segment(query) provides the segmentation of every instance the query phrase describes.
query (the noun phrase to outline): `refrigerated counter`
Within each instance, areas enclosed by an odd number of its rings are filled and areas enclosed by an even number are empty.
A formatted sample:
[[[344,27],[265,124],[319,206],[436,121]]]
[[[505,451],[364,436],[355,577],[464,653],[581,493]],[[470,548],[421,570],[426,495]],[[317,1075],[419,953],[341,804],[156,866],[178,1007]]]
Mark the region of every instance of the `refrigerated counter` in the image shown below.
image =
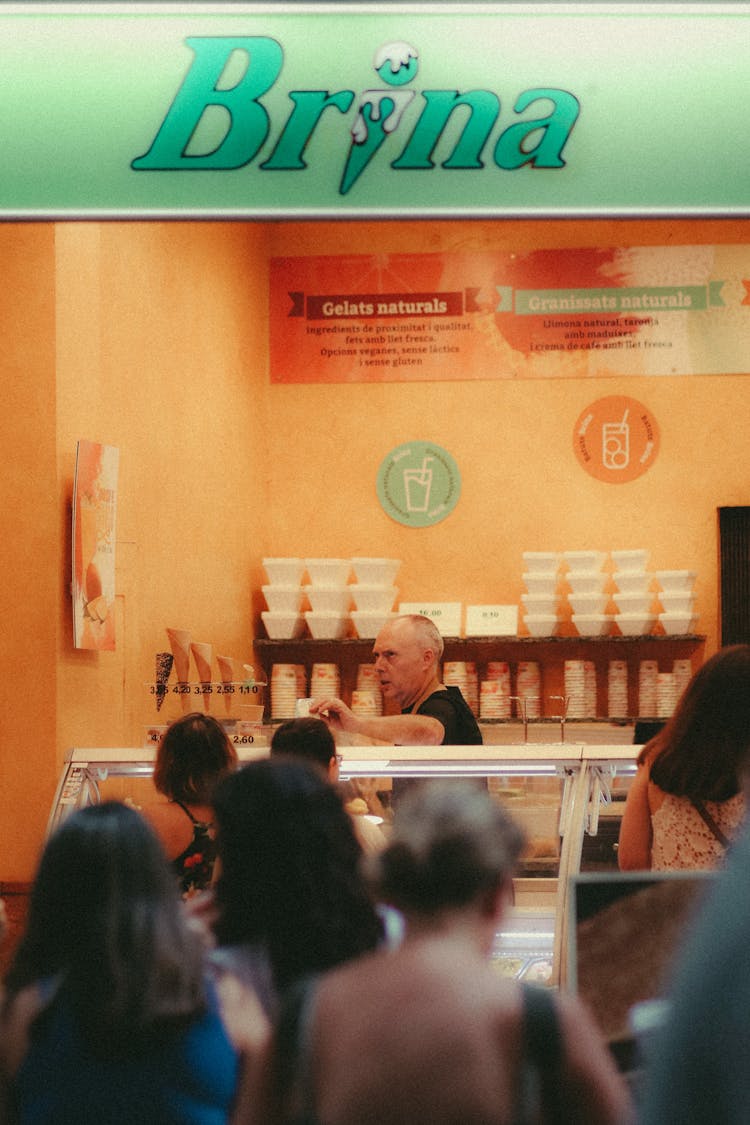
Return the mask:
[[[498,972],[555,986],[565,982],[569,876],[582,870],[616,870],[616,844],[621,815],[639,747],[630,745],[595,745],[582,742],[450,747],[395,747],[378,744],[342,747],[341,782],[345,789],[363,797],[382,818],[382,829],[387,833],[395,788],[407,778],[475,779],[486,785],[493,798],[502,803],[524,827],[528,842],[514,885],[515,901],[497,937],[492,961]],[[151,779],[156,748],[152,745],[140,748],[72,749],[65,761],[51,810],[48,832],[73,810],[106,799],[126,800],[138,807],[157,798]],[[237,746],[242,763],[268,754],[268,738]]]

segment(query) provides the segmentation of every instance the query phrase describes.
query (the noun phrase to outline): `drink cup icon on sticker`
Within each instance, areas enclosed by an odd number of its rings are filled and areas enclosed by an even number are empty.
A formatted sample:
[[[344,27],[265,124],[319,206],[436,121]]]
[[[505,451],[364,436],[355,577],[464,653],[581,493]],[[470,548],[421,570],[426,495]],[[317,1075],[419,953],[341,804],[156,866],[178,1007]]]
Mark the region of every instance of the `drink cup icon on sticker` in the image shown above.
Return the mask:
[[[421,467],[416,469],[405,469],[403,472],[407,511],[412,512],[424,512],[428,511],[430,493],[432,484],[432,470],[427,467],[429,461],[434,460],[428,456],[423,459]]]
[[[628,413],[627,409],[621,421],[604,423],[602,427],[602,461],[604,468],[615,471],[626,469],[630,462],[630,428],[628,424]]]

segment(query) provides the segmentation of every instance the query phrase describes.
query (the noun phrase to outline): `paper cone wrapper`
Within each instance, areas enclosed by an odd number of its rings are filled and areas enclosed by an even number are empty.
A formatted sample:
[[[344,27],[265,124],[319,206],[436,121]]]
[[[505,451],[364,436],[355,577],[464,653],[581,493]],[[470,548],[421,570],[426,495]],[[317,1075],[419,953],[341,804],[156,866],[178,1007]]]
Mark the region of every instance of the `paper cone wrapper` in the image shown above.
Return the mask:
[[[191,636],[189,632],[182,630],[166,628],[174,658],[174,665],[178,682],[185,683],[189,681],[190,653]]]
[[[166,696],[166,687],[174,662],[174,655],[170,652],[161,652],[156,654],[155,662],[156,698],[156,708],[158,712],[161,708]]]
[[[234,662],[233,658],[217,654],[216,660],[218,665],[220,678],[225,688],[229,688],[234,683]],[[226,691],[224,696],[225,708],[228,714],[232,709],[232,692]]]
[[[199,642],[193,642],[190,647],[195,663],[198,679],[204,688],[203,697],[204,706],[207,711],[210,705],[210,692],[212,676],[211,666],[213,653],[211,644]]]

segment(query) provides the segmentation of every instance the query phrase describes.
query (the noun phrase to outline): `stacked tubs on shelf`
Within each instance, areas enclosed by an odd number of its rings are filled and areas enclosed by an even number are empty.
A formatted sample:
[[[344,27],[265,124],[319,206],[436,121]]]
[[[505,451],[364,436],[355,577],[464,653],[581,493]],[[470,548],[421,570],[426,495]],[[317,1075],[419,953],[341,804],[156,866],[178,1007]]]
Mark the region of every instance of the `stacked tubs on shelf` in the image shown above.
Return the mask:
[[[559,612],[560,598],[558,590],[561,555],[556,552],[545,552],[527,551],[522,554],[525,567],[522,579],[526,587],[526,592],[521,594],[521,600],[524,608],[523,621],[530,635],[539,637],[556,635],[559,627]]]
[[[394,618],[393,607],[400,591],[393,584],[401,564],[400,560],[383,558],[354,557],[351,561],[356,581],[350,586],[350,593],[355,607],[351,612],[351,619],[359,638],[374,638],[386,622]]]
[[[303,588],[311,607],[303,613],[311,636],[317,639],[341,639],[347,635],[349,627],[349,611],[351,604],[351,589],[348,584],[351,568],[351,560],[336,558],[305,559],[305,564],[310,582]]]
[[[273,639],[293,639],[299,637],[304,629],[304,619],[301,612],[303,593],[301,584],[304,568],[303,560],[286,556],[285,558],[266,558],[262,560],[270,583],[261,587],[269,609],[260,614],[268,636]]]
[[[616,622],[622,634],[634,636],[650,634],[657,618],[654,610],[653,573],[647,570],[649,552],[644,549],[611,551],[614,568],[612,576],[616,589],[613,595],[617,611]]]
[[[603,569],[607,556],[606,552],[597,550],[565,551],[563,557],[569,568],[565,577],[570,589],[568,598],[572,611],[572,623],[580,636],[605,636],[611,632],[612,615],[605,613],[609,597],[605,589],[608,577]]]
[[[657,616],[666,634],[673,635],[687,634],[694,630],[697,620],[694,608],[694,584],[696,577],[695,572],[684,570],[664,570],[656,572],[656,579],[660,588],[658,597],[664,610]]]

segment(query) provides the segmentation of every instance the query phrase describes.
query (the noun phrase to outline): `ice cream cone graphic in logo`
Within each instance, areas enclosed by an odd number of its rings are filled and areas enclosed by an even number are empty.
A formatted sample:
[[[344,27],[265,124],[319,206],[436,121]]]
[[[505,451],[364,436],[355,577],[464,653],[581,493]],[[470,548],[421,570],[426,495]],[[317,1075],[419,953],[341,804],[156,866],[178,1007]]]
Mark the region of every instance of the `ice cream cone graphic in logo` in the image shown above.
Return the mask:
[[[449,453],[437,445],[421,441],[412,441],[396,448],[382,462],[378,473],[377,488],[382,508],[394,519],[407,526],[420,527],[430,526],[445,518],[454,508],[460,496],[460,476],[457,465]]]
[[[648,470],[657,456],[659,444],[659,430],[654,416],[641,402],[624,396],[608,396],[593,403],[582,412],[576,422],[573,436],[574,452],[579,462],[592,477],[610,483],[624,483],[636,479]]]

